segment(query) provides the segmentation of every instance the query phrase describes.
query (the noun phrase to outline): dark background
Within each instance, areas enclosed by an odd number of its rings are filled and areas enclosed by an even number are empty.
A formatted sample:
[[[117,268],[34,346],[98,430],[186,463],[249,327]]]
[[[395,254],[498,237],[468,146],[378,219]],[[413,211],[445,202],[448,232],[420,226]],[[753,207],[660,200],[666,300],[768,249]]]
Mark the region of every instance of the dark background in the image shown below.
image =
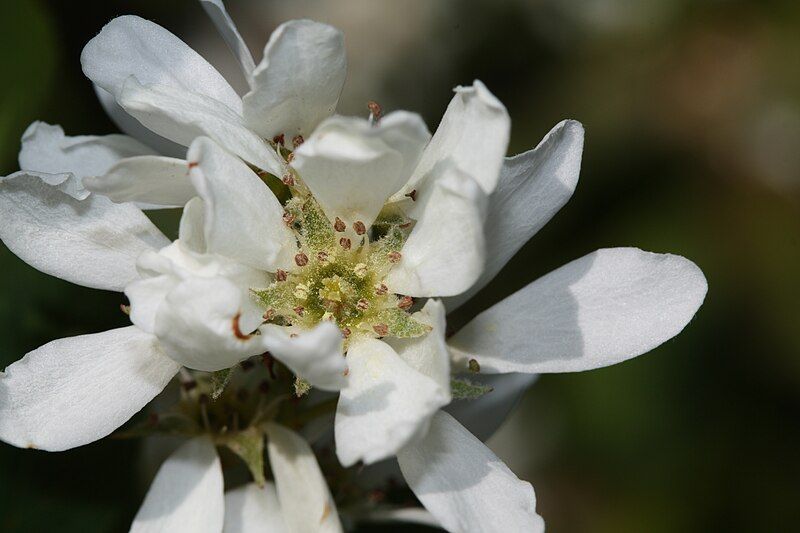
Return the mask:
[[[270,31],[289,18],[307,17],[332,23],[346,31],[350,66],[341,112],[366,114],[365,101],[373,98],[389,109],[418,110],[434,130],[455,86],[480,78],[508,106],[513,122],[510,154],[531,148],[557,121],[568,117],[583,121],[587,131],[582,174],[575,196],[467,311],[473,313],[558,266],[603,246],[631,246],[688,256],[703,269],[709,281],[709,296],[695,319],[680,336],[647,355],[614,367],[587,373],[545,376],[529,391],[520,408],[489,444],[521,477],[533,482],[549,532],[791,531],[800,523],[800,190],[800,5],[796,1],[592,0],[445,2],[408,1],[266,2],[229,0],[228,6],[258,60]],[[0,2],[0,174],[15,172],[20,135],[33,119],[62,125],[69,135],[114,133],[79,68],[80,48],[112,17],[130,12],[156,21],[187,41],[216,65],[231,64],[223,44],[194,1],[81,2],[15,0]],[[135,442],[105,441],[64,453],[52,454],[0,446],[0,531],[126,531],[146,489]],[[49,340],[124,325],[120,295],[81,288],[38,273],[0,246],[0,368]],[[163,227],[174,228],[174,213],[159,217]]]

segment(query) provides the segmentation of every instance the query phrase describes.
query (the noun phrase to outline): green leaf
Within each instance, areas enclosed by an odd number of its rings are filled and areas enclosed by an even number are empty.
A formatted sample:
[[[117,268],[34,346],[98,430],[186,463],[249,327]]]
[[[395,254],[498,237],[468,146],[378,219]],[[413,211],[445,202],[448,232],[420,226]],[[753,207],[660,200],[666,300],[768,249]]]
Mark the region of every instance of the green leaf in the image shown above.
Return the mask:
[[[475,383],[465,379],[452,378],[451,381],[451,390],[452,398],[458,400],[472,400],[477,399],[492,391],[492,387]]]
[[[255,481],[259,487],[263,487],[265,483],[264,464],[264,435],[257,427],[251,427],[243,431],[237,433],[229,438],[226,443],[227,447],[242,459],[248,467]]]

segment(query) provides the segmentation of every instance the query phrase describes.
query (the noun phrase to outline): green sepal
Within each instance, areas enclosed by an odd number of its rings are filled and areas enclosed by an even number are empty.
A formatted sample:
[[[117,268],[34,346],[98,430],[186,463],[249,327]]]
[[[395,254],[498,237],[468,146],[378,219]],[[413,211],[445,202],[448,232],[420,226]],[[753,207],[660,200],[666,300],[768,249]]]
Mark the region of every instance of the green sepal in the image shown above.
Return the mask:
[[[227,447],[242,459],[248,467],[255,481],[259,487],[263,487],[266,481],[264,471],[264,435],[257,427],[251,427],[227,438],[225,443]]]
[[[451,394],[453,399],[458,400],[472,400],[477,399],[492,391],[493,387],[475,383],[465,379],[451,378]]]

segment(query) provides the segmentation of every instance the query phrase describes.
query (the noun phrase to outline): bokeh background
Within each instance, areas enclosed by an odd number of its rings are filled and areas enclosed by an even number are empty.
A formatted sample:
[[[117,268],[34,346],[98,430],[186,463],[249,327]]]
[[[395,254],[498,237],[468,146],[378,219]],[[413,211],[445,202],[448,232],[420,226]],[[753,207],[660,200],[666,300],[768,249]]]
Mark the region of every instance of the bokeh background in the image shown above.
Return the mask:
[[[550,532],[796,531],[800,522],[800,42],[800,4],[794,0],[676,0],[294,1],[228,0],[229,9],[258,60],[269,33],[284,19],[304,17],[330,22],[346,32],[350,69],[340,111],[364,116],[366,100],[376,99],[387,109],[417,109],[434,130],[455,86],[480,78],[508,106],[513,122],[510,154],[530,149],[561,118],[578,118],[587,130],[581,181],[572,200],[457,320],[461,320],[562,264],[601,247],[630,246],[685,255],[702,267],[709,281],[709,295],[698,315],[681,335],[647,355],[614,367],[586,373],[543,376],[489,445],[523,478],[533,483]],[[61,124],[70,135],[116,132],[101,110],[78,64],[81,47],[112,17],[130,12],[156,21],[183,38],[242,87],[228,51],[194,0],[102,2],[10,0],[0,3],[0,175],[15,171],[20,135],[33,119]],[[0,531],[125,532],[147,488],[140,475],[137,444],[125,441],[106,441],[56,455],[0,446]],[[0,246],[0,368],[51,339],[124,325],[120,295],[85,289],[39,274]],[[159,223],[174,232],[175,214],[159,214]]]

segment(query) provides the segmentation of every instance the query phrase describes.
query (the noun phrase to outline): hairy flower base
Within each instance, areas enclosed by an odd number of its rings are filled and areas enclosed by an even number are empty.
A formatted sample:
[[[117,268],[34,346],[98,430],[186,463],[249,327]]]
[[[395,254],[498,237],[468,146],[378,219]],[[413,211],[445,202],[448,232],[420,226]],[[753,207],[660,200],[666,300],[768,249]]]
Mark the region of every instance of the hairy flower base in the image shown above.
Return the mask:
[[[357,337],[391,337],[408,338],[421,336],[430,331],[430,327],[415,320],[409,312],[413,302],[410,298],[392,293],[384,280],[394,264],[400,260],[400,251],[406,239],[412,221],[392,211],[379,218],[369,232],[363,222],[355,221],[351,231],[339,217],[332,224],[296,175],[290,180],[293,197],[285,204],[286,214],[284,219],[294,232],[299,245],[292,270],[279,270],[271,286],[251,290],[256,299],[265,309],[264,318],[267,322],[309,329],[324,321],[335,322],[347,340]]]

